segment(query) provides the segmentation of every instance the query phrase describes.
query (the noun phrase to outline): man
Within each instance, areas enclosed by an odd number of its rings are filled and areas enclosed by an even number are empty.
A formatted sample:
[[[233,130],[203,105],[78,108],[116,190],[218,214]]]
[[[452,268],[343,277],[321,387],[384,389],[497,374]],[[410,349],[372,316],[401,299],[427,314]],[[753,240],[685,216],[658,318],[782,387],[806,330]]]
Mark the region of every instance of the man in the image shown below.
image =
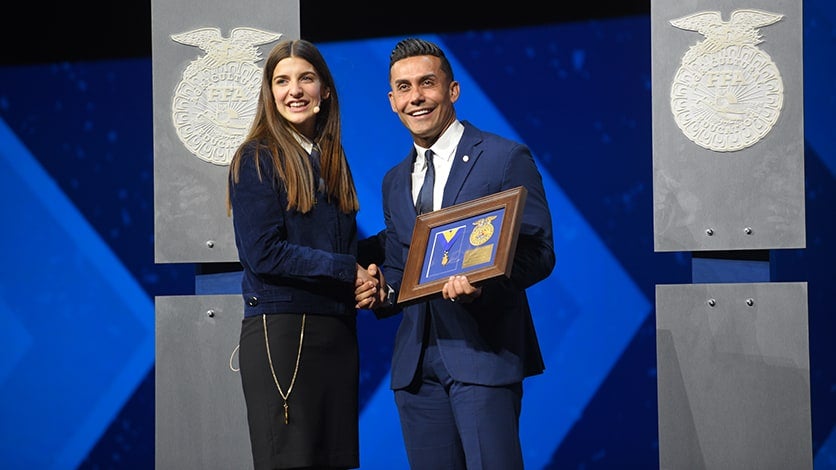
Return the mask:
[[[390,106],[413,137],[413,147],[406,158],[387,172],[382,183],[385,226],[385,253],[381,289],[370,302],[379,318],[404,312],[394,344],[391,379],[410,466],[413,470],[462,469],[523,469],[519,432],[523,378],[544,372],[544,365],[524,289],[550,276],[555,263],[551,218],[540,173],[527,146],[481,130],[466,121],[458,121],[454,105],[460,95],[460,86],[443,51],[436,44],[412,37],[399,42],[390,55]],[[432,206],[422,210],[436,210],[523,185],[528,191],[510,280],[502,276],[474,286],[465,275],[452,276],[443,286],[441,296],[410,306],[395,305],[416,219],[415,204],[430,196]],[[426,175],[433,186],[419,195]],[[429,160],[425,155],[427,150],[433,151]]]

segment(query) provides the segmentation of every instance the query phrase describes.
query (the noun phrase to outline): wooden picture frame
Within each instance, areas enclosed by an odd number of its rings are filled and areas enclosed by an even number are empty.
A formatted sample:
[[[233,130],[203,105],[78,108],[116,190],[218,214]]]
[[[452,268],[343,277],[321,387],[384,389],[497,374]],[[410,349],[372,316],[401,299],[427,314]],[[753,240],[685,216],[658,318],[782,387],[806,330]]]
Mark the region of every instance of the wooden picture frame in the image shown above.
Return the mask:
[[[397,302],[403,305],[419,302],[440,295],[442,287],[451,275],[466,275],[472,284],[499,276],[510,277],[527,191],[523,186],[514,188],[417,216]]]

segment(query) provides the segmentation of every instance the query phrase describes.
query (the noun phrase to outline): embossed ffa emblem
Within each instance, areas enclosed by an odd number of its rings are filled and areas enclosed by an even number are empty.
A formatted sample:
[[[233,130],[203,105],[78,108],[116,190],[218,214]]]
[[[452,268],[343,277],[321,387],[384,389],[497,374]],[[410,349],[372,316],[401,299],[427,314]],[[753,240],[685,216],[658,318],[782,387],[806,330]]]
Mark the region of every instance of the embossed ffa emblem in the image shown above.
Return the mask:
[[[179,139],[192,154],[204,161],[218,165],[228,165],[235,151],[245,137],[254,118],[261,81],[261,68],[255,64],[261,59],[257,46],[278,40],[283,35],[246,27],[232,29],[229,39],[222,37],[219,28],[202,28],[170,36],[178,43],[201,48],[207,54],[193,61],[187,66],[175,91],[172,106],[172,119]]]
[[[724,22],[717,11],[702,12],[669,21],[674,27],[702,33],[706,39],[692,46],[684,55],[671,87],[671,108],[675,121],[687,138],[707,149],[723,152],[740,150],[755,144],[770,131],[778,119],[783,103],[783,83],[779,71],[769,55],[757,47],[762,41],[757,28],[773,24],[781,19],[783,15],[750,9],[732,11],[729,22]]]
[[[489,216],[473,222],[474,228],[471,233],[469,239],[471,245],[478,246],[483,244],[490,240],[494,233],[494,227],[491,222],[498,217],[496,216]]]

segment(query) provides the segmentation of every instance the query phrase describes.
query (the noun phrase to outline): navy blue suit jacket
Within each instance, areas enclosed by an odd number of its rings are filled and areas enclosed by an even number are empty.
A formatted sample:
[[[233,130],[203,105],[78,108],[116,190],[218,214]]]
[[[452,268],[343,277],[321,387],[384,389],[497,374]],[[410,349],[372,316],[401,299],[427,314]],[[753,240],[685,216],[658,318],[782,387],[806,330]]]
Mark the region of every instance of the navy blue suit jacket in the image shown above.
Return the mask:
[[[442,208],[520,186],[528,190],[510,279],[502,277],[484,282],[481,296],[472,303],[455,303],[438,298],[429,301],[433,324],[436,330],[439,351],[452,378],[458,381],[487,385],[503,385],[518,382],[527,376],[541,373],[545,368],[526,295],[525,289],[551,275],[555,262],[551,214],[547,202],[541,176],[529,149],[524,145],[479,129],[464,120],[465,131],[459,144],[443,194]],[[414,146],[409,155],[384,175],[382,187],[386,237],[385,260],[382,268],[387,282],[399,292],[416,217],[411,188],[411,173],[416,154]],[[394,345],[391,374],[391,387],[396,390],[406,387],[413,381],[420,359],[426,315],[424,303],[376,311],[380,317],[403,313]]]

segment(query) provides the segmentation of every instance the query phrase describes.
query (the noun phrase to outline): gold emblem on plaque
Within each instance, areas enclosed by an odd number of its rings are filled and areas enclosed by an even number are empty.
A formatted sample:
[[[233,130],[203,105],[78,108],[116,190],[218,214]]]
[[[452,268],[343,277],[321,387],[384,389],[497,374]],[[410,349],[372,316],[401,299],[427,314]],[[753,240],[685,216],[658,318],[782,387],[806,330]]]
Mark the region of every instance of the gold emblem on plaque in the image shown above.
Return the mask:
[[[496,216],[489,216],[476,220],[473,224],[475,227],[471,233],[469,239],[472,246],[479,246],[489,241],[494,233],[495,229],[491,222],[498,217]]]

